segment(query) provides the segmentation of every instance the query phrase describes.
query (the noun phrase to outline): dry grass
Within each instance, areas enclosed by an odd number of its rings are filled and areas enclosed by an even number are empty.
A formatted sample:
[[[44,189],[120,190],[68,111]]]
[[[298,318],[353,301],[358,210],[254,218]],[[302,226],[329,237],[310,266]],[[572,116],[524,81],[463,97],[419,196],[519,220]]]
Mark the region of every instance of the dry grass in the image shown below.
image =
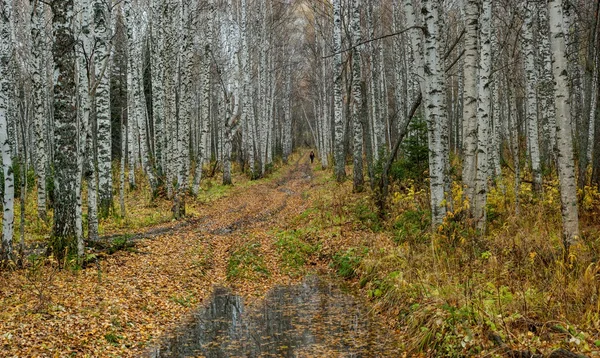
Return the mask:
[[[520,209],[515,212],[515,197],[510,174],[489,193],[488,214],[490,219],[487,233],[482,236],[465,223],[464,214],[468,204],[461,202],[460,186],[454,188],[454,210],[449,213],[443,225],[433,234],[427,222],[429,214],[427,189],[413,183],[404,183],[393,190],[388,217],[379,223],[368,194],[352,194],[350,181],[339,185],[328,179],[330,174],[322,173],[316,211],[305,214],[299,225],[313,225],[323,230],[323,255],[330,260],[341,255],[349,257],[338,265],[345,265],[357,256],[352,282],[392,321],[391,325],[403,330],[408,338],[404,346],[409,352],[431,356],[493,356],[501,353],[487,338],[490,331],[498,334],[514,349],[548,352],[558,346],[586,354],[600,354],[600,243],[598,221],[600,210],[600,193],[588,187],[581,209],[582,239],[565,260],[561,241],[560,202],[557,182],[551,181],[545,186],[543,196],[537,198],[526,183],[520,186]]]

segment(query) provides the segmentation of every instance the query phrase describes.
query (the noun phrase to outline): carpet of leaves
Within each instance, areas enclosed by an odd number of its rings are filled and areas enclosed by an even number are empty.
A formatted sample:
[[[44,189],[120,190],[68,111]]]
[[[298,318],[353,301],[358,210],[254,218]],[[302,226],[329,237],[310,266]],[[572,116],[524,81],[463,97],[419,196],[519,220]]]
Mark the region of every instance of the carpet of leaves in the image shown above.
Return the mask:
[[[311,205],[313,199],[307,193],[314,184],[307,156],[303,156],[285,170],[280,177],[253,185],[234,187],[229,197],[203,204],[194,215],[194,223],[148,239],[137,241],[133,248],[100,257],[97,263],[80,270],[58,270],[56,264],[49,260],[36,269],[32,268],[0,272],[0,356],[12,357],[35,356],[62,357],[66,356],[115,357],[140,356],[161,337],[173,330],[184,317],[192,312],[208,298],[213,285],[226,285],[250,300],[262,297],[275,285],[296,282],[300,278],[287,275],[280,268],[280,258],[273,244],[274,229],[286,229],[292,219]],[[234,250],[249,240],[256,241],[269,274],[245,279],[228,280],[226,274],[229,257]]]

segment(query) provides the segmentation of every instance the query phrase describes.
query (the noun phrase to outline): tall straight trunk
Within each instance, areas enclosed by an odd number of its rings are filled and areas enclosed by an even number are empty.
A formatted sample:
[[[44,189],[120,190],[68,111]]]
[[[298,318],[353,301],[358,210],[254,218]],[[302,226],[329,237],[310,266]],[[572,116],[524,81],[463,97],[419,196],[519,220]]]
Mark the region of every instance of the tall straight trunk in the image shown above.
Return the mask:
[[[343,103],[342,92],[342,67],[341,38],[342,29],[341,12],[341,0],[333,0],[333,39],[334,65],[333,73],[334,87],[334,141],[335,171],[336,181],[343,182],[346,176],[345,169],[345,160],[343,140],[343,128],[342,107]]]
[[[42,3],[37,3],[32,10],[31,21],[32,21],[31,30],[32,44],[31,48],[32,62],[33,112],[34,120],[35,168],[37,183],[37,203],[38,217],[44,221],[47,221],[46,184],[46,165],[47,161],[46,134],[46,107],[44,86],[45,84],[44,78],[45,54],[45,42],[43,38],[44,33],[42,25],[44,21],[43,14],[43,7]]]
[[[446,168],[448,153],[442,137],[444,125],[446,118],[444,107],[445,85],[443,60],[441,54],[441,47],[439,2],[435,0],[424,0],[421,12],[424,16],[424,21],[427,31],[424,44],[425,54],[425,65],[428,71],[425,89],[424,104],[429,110],[425,117],[428,125],[429,161],[432,226],[434,228],[441,224],[446,214],[445,198]]]
[[[95,61],[88,61],[87,54],[91,54],[93,46],[92,35],[92,9],[89,3],[85,1],[76,2],[77,10],[80,15],[80,28],[79,32],[80,44],[77,55],[77,88],[79,105],[78,112],[79,147],[77,159],[78,164],[77,187],[77,200],[76,223],[78,242],[78,250],[83,254],[82,194],[82,179],[86,178],[88,185],[87,191],[88,207],[87,217],[88,225],[88,238],[95,241],[98,237],[98,212],[97,197],[98,189],[97,166],[97,151],[95,145],[95,118],[96,108],[92,91],[96,84],[95,77]]]
[[[556,124],[555,119],[554,96],[553,92],[554,80],[552,72],[552,59],[550,50],[548,16],[548,9],[545,2],[539,2],[536,7],[539,24],[539,57],[541,58],[539,83],[538,84],[540,100],[539,101],[543,132],[543,139],[540,143],[543,149],[541,152],[544,163],[547,167],[554,167],[556,160],[555,150],[556,142]]]
[[[320,98],[321,104],[321,122],[320,120],[321,127],[322,139],[321,164],[322,170],[329,166],[328,160],[329,160],[330,149],[329,143],[330,131],[329,96],[326,85],[328,76],[327,77],[328,69],[328,60],[322,57],[321,64]],[[325,44],[322,40],[321,47],[321,56],[325,57]]]
[[[596,71],[596,83],[597,81],[596,92],[592,95],[596,96],[596,103],[597,103],[594,115],[594,133],[593,133],[595,140],[590,143],[594,143],[592,156],[593,160],[592,167],[592,176],[591,181],[596,187],[600,189],[600,71]],[[600,69],[600,25],[597,30],[595,55],[596,57],[596,68]]]
[[[372,151],[375,162],[379,159],[382,146],[381,141],[384,133],[380,109],[381,104],[380,89],[379,55],[379,46],[372,42],[368,44],[369,48],[368,56],[369,60],[369,77],[370,110],[370,119]],[[368,31],[370,38],[376,38],[376,33],[374,23],[374,1],[369,1],[366,8],[367,14],[367,21]]]
[[[477,66],[478,58],[477,39],[478,31],[478,4],[477,0],[466,0],[465,5],[465,46],[463,84],[464,91],[463,98],[463,161],[462,180],[465,187],[464,194],[466,200],[473,204],[476,187],[475,183],[476,179],[477,161]]]
[[[595,75],[600,69],[597,65],[597,50],[596,45],[598,41],[600,23],[600,2],[597,1],[594,7],[595,15],[589,32],[584,77],[584,101],[585,105],[584,110],[584,116],[589,117],[581,119],[587,121],[588,129],[586,159],[586,163],[591,163],[594,144],[595,119],[596,109],[598,104],[596,96],[597,88],[599,84]],[[581,167],[579,184],[582,184],[581,175]],[[585,169],[587,174],[587,164]],[[585,179],[586,175],[582,177]]]
[[[164,119],[165,103],[163,82],[164,78],[164,21],[162,17],[163,4],[161,0],[153,0],[152,5],[152,12],[153,16],[152,21],[151,56],[151,62],[152,108],[152,112],[154,127],[154,146],[155,160],[158,177],[162,176],[165,163],[164,153]]]
[[[77,157],[77,135],[76,96],[75,65],[75,38],[73,33],[71,21],[74,17],[74,5],[73,0],[54,0],[52,4],[54,41],[53,50],[54,71],[56,80],[54,88],[54,121],[55,125],[54,152],[55,183],[54,222],[52,232],[52,249],[59,260],[66,254],[74,254],[76,250],[76,227],[75,223],[76,201],[76,178],[78,173],[77,161],[72,159]]]
[[[97,152],[98,174],[99,204],[100,216],[107,217],[112,207],[112,188],[111,153],[112,142],[111,131],[110,94],[110,87],[109,68],[110,60],[111,18],[110,13],[111,9],[111,5],[102,0],[94,0],[92,3],[94,27],[94,34],[95,46],[94,55],[95,77],[95,116],[97,127]]]
[[[200,132],[198,153],[196,161],[196,171],[192,188],[193,195],[199,195],[200,183],[202,176],[202,170],[203,164],[206,159],[210,159],[206,152],[207,147],[206,140],[209,136],[208,129],[209,131],[210,109],[209,110],[211,91],[210,86],[210,69],[211,65],[210,52],[210,47],[211,41],[209,40],[205,45],[202,58],[201,79],[202,90],[201,99],[201,107]]]
[[[478,121],[477,150],[477,165],[475,205],[473,214],[478,227],[482,232],[485,231],[487,218],[485,208],[487,201],[487,186],[489,175],[489,157],[488,155],[490,147],[489,142],[491,102],[491,92],[490,88],[491,84],[491,30],[492,0],[483,0],[482,6],[480,36],[481,49],[479,65],[479,75],[478,92],[479,94],[477,116]]]
[[[506,113],[502,111],[502,99],[500,95],[500,81],[498,78],[498,73],[492,81],[491,88],[492,122],[491,129],[492,133],[491,144],[488,157],[489,157],[493,168],[493,179],[496,179],[502,175],[501,168],[501,160],[502,138],[501,113]],[[496,52],[492,50],[492,55]]]
[[[568,76],[570,87],[568,103],[570,107],[570,117],[575,125],[575,149],[576,153],[578,174],[576,178],[578,188],[583,190],[587,180],[587,172],[588,160],[587,155],[589,127],[589,121],[583,111],[583,103],[582,70],[580,58],[580,42],[579,33],[582,31],[573,2],[569,1],[563,1],[562,27],[565,38],[566,69]]]
[[[291,69],[289,66],[286,71],[285,87],[283,103],[283,120],[282,124],[283,156],[283,161],[287,164],[288,158],[292,151],[292,144],[291,131],[292,127],[291,108]]]
[[[12,36],[11,32],[12,0],[0,0],[0,151],[1,151],[4,180],[3,212],[2,229],[2,244],[0,250],[0,261],[12,259],[13,251],[14,211],[14,176],[12,168],[12,164],[10,143],[8,134],[9,114],[9,106],[10,92],[13,87],[10,82],[11,77],[9,64],[12,53]]]
[[[189,2],[182,1],[180,5],[181,39],[180,61],[181,75],[180,81],[181,89],[179,99],[179,104],[178,147],[179,156],[178,159],[179,164],[178,169],[178,188],[175,199],[173,210],[175,218],[179,218],[185,216],[185,198],[188,186],[189,168],[189,140],[190,136],[189,129],[189,124],[193,122],[195,95],[193,79],[194,73],[193,69],[194,63],[193,38],[190,32],[193,27],[193,23],[190,19],[190,15],[193,11]]]
[[[579,236],[578,210],[573,147],[571,117],[569,105],[569,93],[565,39],[562,29],[563,27],[562,0],[549,0],[548,5],[551,43],[553,62],[553,71],[555,82],[554,93],[556,112],[557,136],[557,164],[560,188],[562,221],[563,225],[563,241],[567,253],[570,245],[576,242]]]
[[[362,152],[363,154],[363,144],[362,121],[361,117],[363,114],[362,109],[361,86],[361,61],[359,49],[355,47],[352,51],[352,114],[353,136],[353,190],[356,192],[362,192],[364,188],[363,161]],[[354,0],[352,8],[352,35],[354,47],[361,42],[360,14],[361,0]]]
[[[506,98],[508,106],[508,128],[509,137],[513,159],[514,171],[515,178],[514,181],[515,207],[515,215],[519,215],[520,211],[520,202],[519,198],[520,190],[520,165],[519,142],[519,136],[517,114],[517,110],[515,89],[507,86],[508,93]],[[510,83],[507,79],[506,84]]]
[[[120,172],[119,181],[119,194],[120,213],[122,218],[124,218],[126,214],[125,201],[124,202],[125,192],[125,173],[126,151],[125,153],[126,141],[127,139],[125,134],[126,132],[126,125],[124,119],[124,114],[125,108],[122,108],[120,115],[121,144]]]
[[[268,81],[269,77],[268,66],[268,51],[269,41],[267,33],[267,23],[268,19],[267,14],[267,0],[260,0],[260,7],[261,31],[260,35],[261,39],[260,52],[259,74],[260,78],[259,85],[259,98],[261,98],[261,109],[258,121],[258,128],[260,129],[258,132],[258,138],[260,158],[260,175],[264,176],[266,167],[268,146],[267,145],[267,139],[269,135],[268,129],[269,121],[268,113],[269,109],[268,104],[268,94],[269,90]]]
[[[533,26],[533,12],[535,4],[530,2],[526,4],[525,15],[525,19],[522,29],[523,36],[522,37],[524,57],[527,107],[526,106],[527,124],[527,134],[530,152],[531,165],[533,177],[533,189],[535,193],[540,193],[542,189],[542,182],[538,133],[538,104],[537,100],[538,96],[536,87],[538,79],[535,63],[535,55],[532,30]]]

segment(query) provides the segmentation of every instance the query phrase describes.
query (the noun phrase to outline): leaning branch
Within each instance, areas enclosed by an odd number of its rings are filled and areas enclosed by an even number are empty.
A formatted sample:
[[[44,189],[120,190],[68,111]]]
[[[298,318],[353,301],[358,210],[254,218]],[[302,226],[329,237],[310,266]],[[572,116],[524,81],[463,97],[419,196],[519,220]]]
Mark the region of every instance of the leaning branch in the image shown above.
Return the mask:
[[[416,26],[416,25],[404,29],[394,33],[383,35],[382,36],[367,40],[361,42],[348,48],[332,54],[322,57],[324,59],[332,57],[336,55],[350,51],[358,47],[368,43],[395,36],[399,35],[412,29],[419,29],[426,33],[426,28],[425,28],[421,26]]]

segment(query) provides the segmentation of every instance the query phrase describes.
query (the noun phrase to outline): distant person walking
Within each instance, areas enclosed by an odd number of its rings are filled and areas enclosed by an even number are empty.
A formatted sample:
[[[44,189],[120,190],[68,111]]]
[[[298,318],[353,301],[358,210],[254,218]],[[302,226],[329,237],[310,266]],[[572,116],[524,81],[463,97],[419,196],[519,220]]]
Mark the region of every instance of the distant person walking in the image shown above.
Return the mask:
[[[314,152],[312,150],[309,155],[310,156],[311,164],[313,164],[315,156]]]

